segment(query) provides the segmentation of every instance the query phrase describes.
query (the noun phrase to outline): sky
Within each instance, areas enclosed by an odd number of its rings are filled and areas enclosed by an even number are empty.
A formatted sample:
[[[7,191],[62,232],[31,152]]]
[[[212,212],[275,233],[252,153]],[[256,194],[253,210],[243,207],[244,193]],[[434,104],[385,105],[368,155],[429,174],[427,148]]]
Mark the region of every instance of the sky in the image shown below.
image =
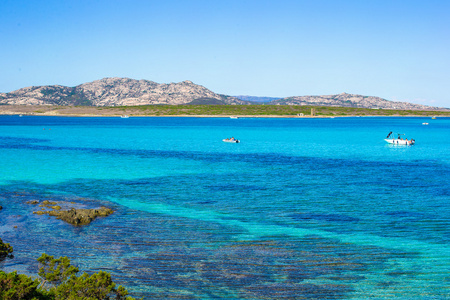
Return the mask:
[[[401,101],[450,108],[450,0],[219,0],[157,0],[0,0],[0,92],[7,93],[27,86],[54,85],[74,86],[107,77],[125,77],[167,83],[189,80],[220,94],[278,97],[348,93],[380,97],[393,101]]]

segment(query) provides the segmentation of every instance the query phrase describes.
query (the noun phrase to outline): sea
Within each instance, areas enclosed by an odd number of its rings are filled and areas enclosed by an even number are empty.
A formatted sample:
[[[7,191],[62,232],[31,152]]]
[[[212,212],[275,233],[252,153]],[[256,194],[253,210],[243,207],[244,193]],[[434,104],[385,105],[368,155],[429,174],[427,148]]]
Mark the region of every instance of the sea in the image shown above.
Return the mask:
[[[38,256],[44,253],[57,257],[68,256],[81,273],[110,272],[115,283],[125,287],[133,297],[148,299],[450,299],[450,118],[410,117],[264,118],[148,117],[71,117],[0,115],[0,220],[0,238],[14,247],[14,258],[0,261],[0,270],[38,276]],[[73,226],[51,216],[32,213],[43,209],[33,200],[55,202],[59,205],[80,208],[110,207],[115,211],[111,216],[97,218],[87,226]],[[392,145],[383,141],[390,131],[417,142],[413,146]],[[223,138],[238,138],[241,143],[224,143]]]

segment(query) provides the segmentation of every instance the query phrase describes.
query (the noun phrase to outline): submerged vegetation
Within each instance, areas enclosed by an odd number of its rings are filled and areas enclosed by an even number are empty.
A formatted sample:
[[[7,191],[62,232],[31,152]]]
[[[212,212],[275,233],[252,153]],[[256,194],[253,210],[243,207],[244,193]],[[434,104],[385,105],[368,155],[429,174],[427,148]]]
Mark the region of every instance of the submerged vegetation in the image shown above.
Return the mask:
[[[122,115],[137,116],[240,116],[264,117],[266,116],[283,117],[306,117],[313,115],[319,117],[361,116],[450,116],[450,110],[434,111],[405,110],[387,109],[377,109],[346,107],[285,105],[147,105],[137,106],[103,107],[81,106],[31,106],[7,105],[5,106],[0,106],[0,114],[16,114],[78,116],[118,116]]]

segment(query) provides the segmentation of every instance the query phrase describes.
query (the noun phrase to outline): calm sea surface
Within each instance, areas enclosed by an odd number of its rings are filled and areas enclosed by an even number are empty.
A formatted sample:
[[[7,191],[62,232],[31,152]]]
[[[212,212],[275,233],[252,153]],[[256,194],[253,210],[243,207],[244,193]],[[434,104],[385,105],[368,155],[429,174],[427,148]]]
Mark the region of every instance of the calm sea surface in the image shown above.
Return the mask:
[[[0,225],[0,238],[14,246],[14,258],[0,262],[0,269],[37,276],[37,259],[43,252],[56,256],[68,256],[82,271],[93,272],[104,270],[112,273],[114,280],[128,289],[132,296],[148,299],[368,299],[450,299],[450,118],[394,118],[372,117],[323,119],[215,118],[91,118],[16,116],[0,116]],[[83,207],[109,206],[116,211],[112,216],[97,219],[86,227],[74,227],[51,217],[32,214],[40,207],[25,203],[31,200],[48,200]],[[415,146],[391,146],[383,140],[390,131],[403,133],[417,141]],[[222,139],[233,136],[241,140],[239,144],[223,143]]]

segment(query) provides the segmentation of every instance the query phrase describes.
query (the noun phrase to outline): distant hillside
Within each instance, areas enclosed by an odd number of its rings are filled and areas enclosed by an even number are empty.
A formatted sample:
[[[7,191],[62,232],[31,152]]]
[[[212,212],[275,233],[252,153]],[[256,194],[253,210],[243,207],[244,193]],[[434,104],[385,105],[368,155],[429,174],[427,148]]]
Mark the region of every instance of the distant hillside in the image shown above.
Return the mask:
[[[244,95],[240,95],[238,96],[234,96],[237,98],[244,101],[256,102],[260,102],[264,103],[269,102],[276,100],[281,99],[280,97],[264,97],[252,96]]]
[[[309,96],[297,96],[280,99],[272,97],[240,96],[236,97],[218,94],[202,86],[187,80],[179,83],[161,84],[152,81],[123,78],[106,78],[86,83],[73,87],[68,87],[59,85],[39,86],[26,87],[9,93],[0,93],[0,105],[39,105],[74,106],[129,106],[152,105],[177,105],[188,104],[199,105],[206,104],[211,105],[240,104],[295,105],[332,106],[362,108],[414,110],[444,110],[441,108],[403,102],[395,102],[377,97],[343,93],[335,95]]]
[[[384,109],[418,110],[442,110],[442,108],[404,102],[396,102],[387,100],[379,97],[358,95],[356,94],[340,93],[342,94],[315,96],[299,96],[289,97],[273,101],[268,104],[281,105],[304,105],[325,106],[348,107],[361,108]]]
[[[190,81],[185,81],[177,83],[161,84],[146,80],[137,80],[126,78],[104,78],[104,79],[82,84],[75,87],[69,87],[57,85],[43,86],[36,86],[24,88],[8,93],[0,94],[0,104],[21,105],[49,105],[72,106],[76,105],[87,106],[128,106],[158,104],[169,104],[173,105],[190,103],[196,100],[207,102],[225,104],[249,104],[245,102],[234,97],[217,94],[202,86],[194,84]]]

